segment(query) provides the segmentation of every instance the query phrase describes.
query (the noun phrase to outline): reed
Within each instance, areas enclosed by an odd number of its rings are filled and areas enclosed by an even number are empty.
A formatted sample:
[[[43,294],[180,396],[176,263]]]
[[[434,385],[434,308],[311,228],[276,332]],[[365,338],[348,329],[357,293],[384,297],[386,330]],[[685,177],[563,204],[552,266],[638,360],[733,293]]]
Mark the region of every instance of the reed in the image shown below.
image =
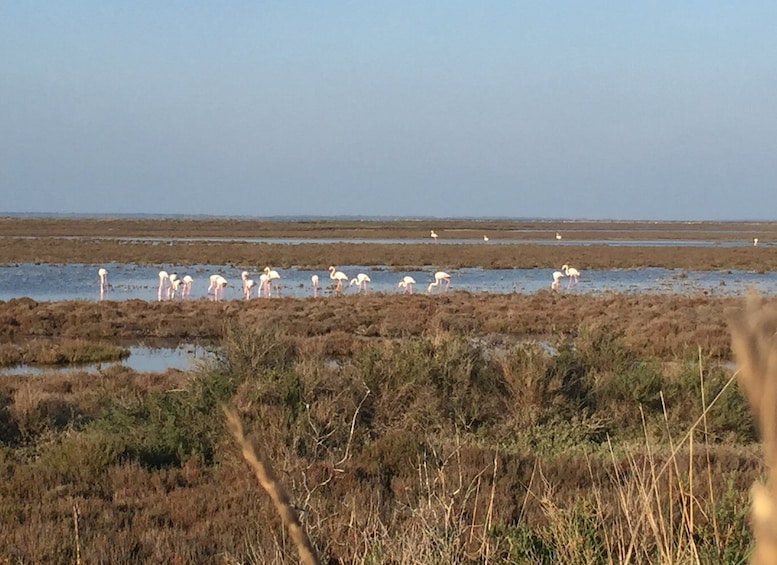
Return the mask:
[[[772,305],[766,305],[759,295],[751,294],[748,298],[744,309],[731,317],[732,346],[739,368],[739,382],[747,397],[756,418],[763,445],[763,456],[768,469],[765,483],[756,480],[751,490],[752,502],[751,518],[756,545],[751,558],[752,565],[762,565],[777,563],[777,467],[777,370],[777,309]]]

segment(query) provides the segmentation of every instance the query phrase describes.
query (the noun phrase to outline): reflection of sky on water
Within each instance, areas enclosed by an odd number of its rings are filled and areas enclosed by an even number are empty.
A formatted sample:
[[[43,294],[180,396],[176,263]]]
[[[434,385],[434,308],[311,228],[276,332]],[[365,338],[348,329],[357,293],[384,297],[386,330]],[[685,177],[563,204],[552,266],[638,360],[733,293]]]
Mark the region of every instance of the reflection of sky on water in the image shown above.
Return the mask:
[[[77,371],[96,372],[107,368],[113,365],[122,365],[130,368],[138,372],[163,372],[171,368],[186,371],[194,369],[199,362],[212,358],[212,354],[200,346],[187,344],[172,348],[157,348],[142,346],[135,346],[129,347],[130,355],[127,359],[117,362],[107,362],[83,365],[47,366],[48,367],[23,365],[12,367],[0,368],[0,375],[34,375],[45,374],[54,372],[61,373]]]
[[[750,286],[768,295],[777,291],[777,274],[740,271],[691,271],[657,268],[636,269],[583,270],[579,283],[571,289],[567,289],[568,279],[562,279],[560,292],[581,292],[592,293],[610,291],[690,294],[704,292],[716,295],[743,295]],[[0,301],[24,296],[39,301],[71,300],[76,299],[99,300],[97,265],[73,264],[23,264],[0,266]],[[171,265],[152,266],[114,263],[105,265],[111,287],[104,297],[111,300],[141,299],[157,300],[158,272],[162,268],[181,277],[188,274],[194,278],[192,299],[207,298],[208,276],[215,273],[222,274],[230,283],[225,292],[226,299],[242,298],[240,275],[242,268],[214,265],[197,265],[182,267]],[[451,289],[503,293],[511,292],[532,293],[549,287],[554,269],[501,269],[461,268],[447,271],[452,275]],[[433,278],[434,269],[407,271],[393,271],[386,267],[339,266],[350,278],[363,271],[371,278],[370,292],[397,293],[397,282],[405,275],[412,275],[417,282],[415,292],[424,292]],[[291,269],[278,269],[281,275],[280,295],[299,297],[311,296],[311,275],[317,274],[321,281],[321,297],[332,293],[330,276],[326,270]],[[356,286],[345,289],[345,293],[356,293]],[[258,282],[259,272],[251,272],[251,277]]]

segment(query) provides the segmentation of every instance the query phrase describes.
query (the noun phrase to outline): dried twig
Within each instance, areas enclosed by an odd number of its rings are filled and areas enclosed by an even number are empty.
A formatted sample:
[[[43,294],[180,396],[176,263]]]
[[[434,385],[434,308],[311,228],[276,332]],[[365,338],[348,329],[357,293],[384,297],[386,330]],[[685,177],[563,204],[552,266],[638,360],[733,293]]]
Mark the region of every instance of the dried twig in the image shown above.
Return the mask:
[[[251,441],[245,437],[241,421],[238,415],[231,409],[225,406],[223,407],[227,420],[228,428],[240,446],[244,457],[254,471],[259,482],[271,498],[282,520],[287,526],[291,536],[298,550],[301,562],[306,565],[319,565],[319,560],[317,554],[311,543],[305,530],[299,521],[296,513],[289,502],[288,496],[275,475],[271,465],[263,456]]]

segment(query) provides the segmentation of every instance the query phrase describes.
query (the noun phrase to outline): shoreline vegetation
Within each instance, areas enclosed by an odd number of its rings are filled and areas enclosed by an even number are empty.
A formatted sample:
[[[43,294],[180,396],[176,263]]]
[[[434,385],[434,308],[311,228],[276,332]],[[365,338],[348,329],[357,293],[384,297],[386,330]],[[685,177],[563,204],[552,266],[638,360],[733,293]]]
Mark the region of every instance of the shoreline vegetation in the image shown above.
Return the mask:
[[[82,352],[122,356],[120,344],[151,339],[210,343],[216,358],[189,372],[141,373],[117,364],[93,371],[0,377],[0,563],[297,563],[300,554],[226,429],[223,406],[233,406],[252,442],[266,456],[322,564],[505,563],[744,563],[755,548],[748,521],[749,487],[767,472],[749,406],[736,381],[728,320],[743,308],[743,299],[700,295],[566,294],[543,290],[530,295],[451,292],[438,295],[364,295],[215,302],[87,301],[37,302],[26,297],[0,302],[0,359],[74,359]],[[110,251],[122,252],[113,260],[154,262],[180,245],[60,239],[71,236],[96,237],[101,229],[132,238],[164,232],[168,221],[0,219],[0,237],[41,246],[0,251],[2,262],[31,261],[49,245],[59,261],[102,262]],[[494,249],[516,247],[514,263],[528,250],[614,252],[598,261],[631,261],[634,268],[656,261],[685,261],[683,268],[743,268],[735,264],[771,264],[772,247],[711,248],[487,245],[405,245],[349,244],[344,252],[367,256],[377,246],[398,264],[412,264],[425,254],[472,247],[472,262],[494,261]],[[227,243],[221,261],[283,263],[261,255],[269,246]],[[292,233],[292,225],[226,221],[207,229],[237,237],[236,228],[266,229],[268,233]],[[315,244],[288,247],[289,261],[322,252]],[[213,251],[206,242],[185,245],[199,263]],[[775,224],[760,224],[752,231],[765,242],[777,234]],[[750,224],[723,225],[722,230],[750,238]],[[182,220],[174,238],[209,224]],[[470,229],[471,224],[435,222],[435,230]],[[347,222],[330,229],[355,229]],[[674,222],[665,233],[680,233]]]

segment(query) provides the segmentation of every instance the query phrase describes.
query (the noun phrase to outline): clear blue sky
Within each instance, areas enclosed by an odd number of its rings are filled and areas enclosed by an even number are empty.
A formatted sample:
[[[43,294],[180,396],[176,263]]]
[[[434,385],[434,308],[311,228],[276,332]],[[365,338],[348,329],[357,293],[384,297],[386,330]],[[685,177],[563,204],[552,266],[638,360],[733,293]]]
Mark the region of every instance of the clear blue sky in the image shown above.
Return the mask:
[[[201,214],[255,216],[292,215],[477,216],[618,219],[777,219],[777,1],[746,1],[388,2],[290,1],[286,2],[52,1],[0,3],[0,212]]]

